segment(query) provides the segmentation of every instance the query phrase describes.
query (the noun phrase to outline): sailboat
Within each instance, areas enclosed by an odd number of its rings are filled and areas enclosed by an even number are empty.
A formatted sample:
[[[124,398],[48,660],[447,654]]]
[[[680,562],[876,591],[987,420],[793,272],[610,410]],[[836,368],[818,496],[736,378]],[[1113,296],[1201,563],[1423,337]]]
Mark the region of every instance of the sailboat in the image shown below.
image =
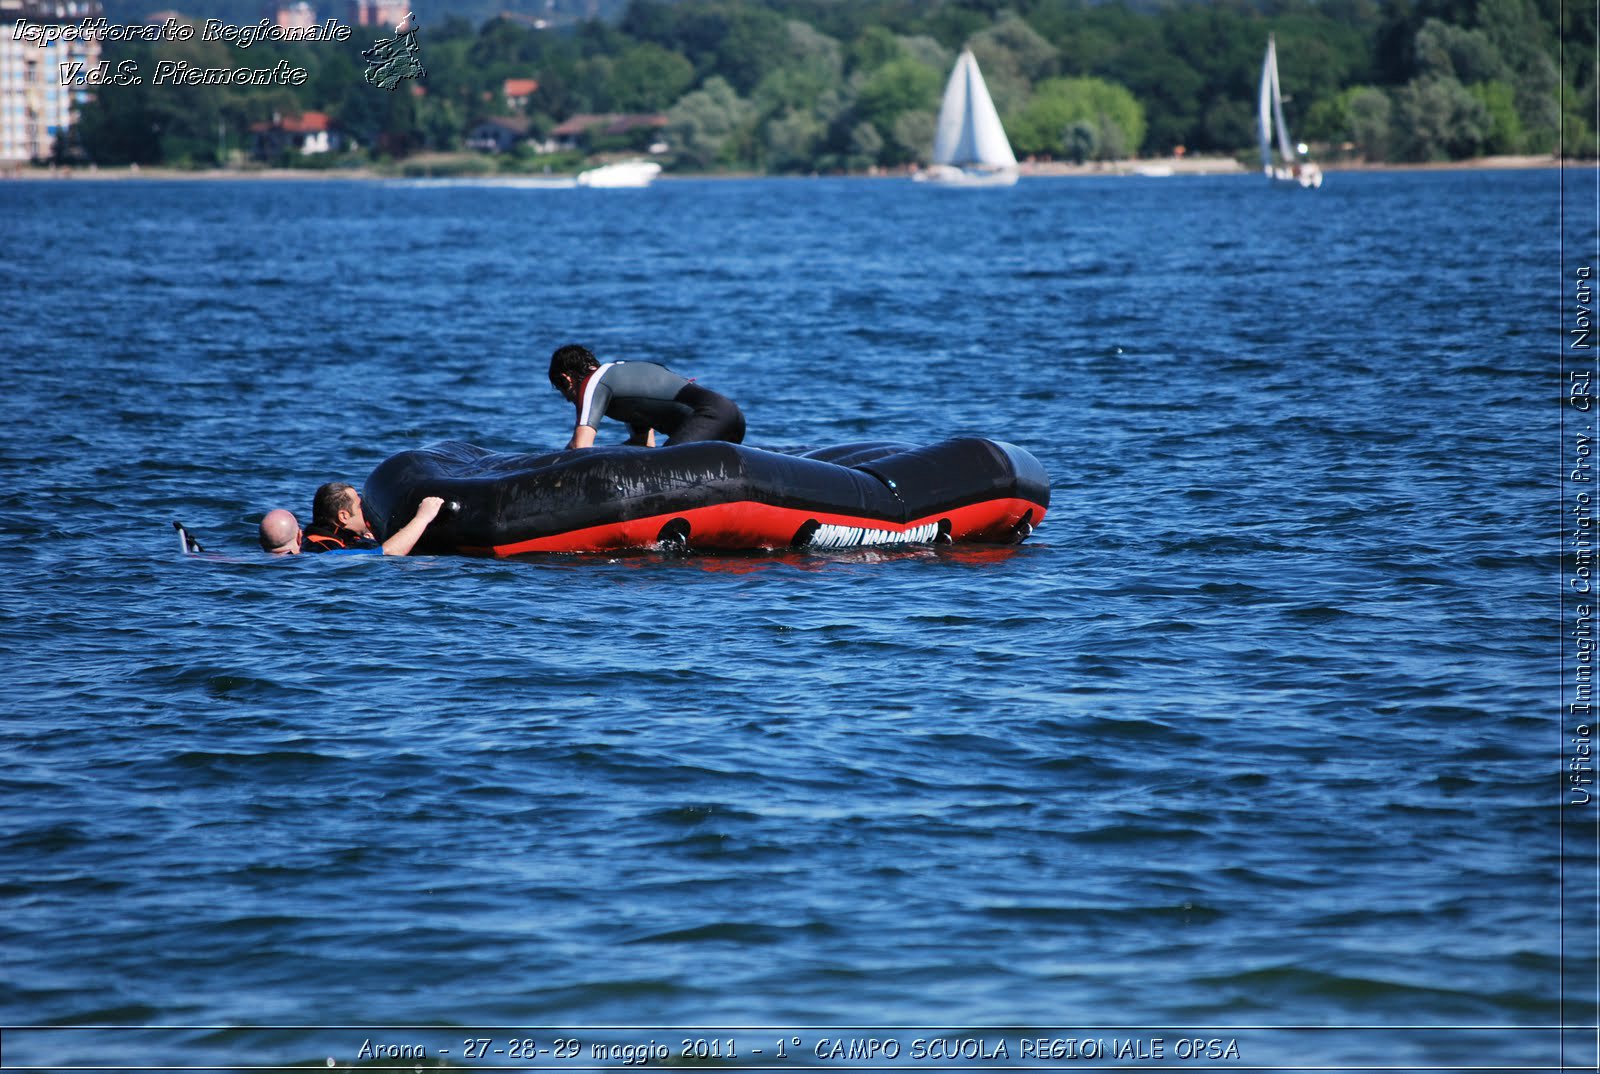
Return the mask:
[[[1275,184],[1296,184],[1303,188],[1318,188],[1322,182],[1322,173],[1318,164],[1302,159],[1305,149],[1292,145],[1283,113],[1274,37],[1270,33],[1261,76],[1258,107],[1258,136],[1264,174]],[[1274,161],[1274,129],[1276,134],[1276,147],[1280,159]]]
[[[955,186],[1010,186],[1018,180],[1017,162],[974,56],[970,50],[963,49],[947,83],[940,112],[930,168],[913,176],[916,180]]]

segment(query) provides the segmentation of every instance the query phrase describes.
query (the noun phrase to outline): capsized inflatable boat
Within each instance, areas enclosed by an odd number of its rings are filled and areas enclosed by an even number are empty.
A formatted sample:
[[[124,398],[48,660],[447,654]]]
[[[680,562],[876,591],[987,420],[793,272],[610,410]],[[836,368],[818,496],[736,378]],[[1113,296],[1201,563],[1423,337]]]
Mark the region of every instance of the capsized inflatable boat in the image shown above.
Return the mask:
[[[1049,503],[1049,479],[1036,458],[1018,447],[985,438],[959,438],[924,447],[892,443],[857,443],[793,455],[723,442],[701,442],[657,448],[612,447],[533,454],[498,453],[452,440],[396,454],[375,467],[362,488],[367,518],[384,535],[410,520],[423,496],[437,495],[460,506],[434,520],[416,547],[417,553],[504,556],[536,552],[583,552],[675,546],[697,550],[746,550],[962,542],[1015,543],[1027,538],[1043,519]]]

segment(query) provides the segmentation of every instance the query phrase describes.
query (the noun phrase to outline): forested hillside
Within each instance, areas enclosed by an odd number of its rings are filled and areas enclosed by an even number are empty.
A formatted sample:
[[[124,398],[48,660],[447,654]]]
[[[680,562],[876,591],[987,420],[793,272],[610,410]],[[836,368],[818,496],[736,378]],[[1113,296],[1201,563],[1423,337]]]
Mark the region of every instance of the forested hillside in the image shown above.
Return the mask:
[[[926,159],[944,79],[963,44],[974,50],[1019,157],[1113,160],[1136,155],[1247,153],[1253,143],[1256,86],[1267,36],[1274,33],[1291,126],[1325,158],[1426,162],[1505,153],[1594,155],[1595,8],[1559,0],[1351,0],[1137,4],[1054,0],[631,0],[618,17],[539,28],[523,17],[423,19],[418,39],[427,77],[388,93],[364,82],[362,52],[377,31],[359,27],[349,42],[257,43],[248,49],[201,41],[108,45],[108,57],[152,69],[157,58],[180,58],[196,68],[269,67],[281,59],[307,72],[302,85],[112,85],[99,88],[68,151],[98,162],[208,166],[240,156],[252,124],[309,109],[325,113],[360,146],[360,157],[460,149],[471,124],[487,116],[517,116],[535,141],[513,154],[526,167],[539,164],[538,138],[582,112],[665,114],[666,164],[678,170],[838,171],[900,166]],[[535,78],[538,90],[515,106],[502,95],[507,78]]]

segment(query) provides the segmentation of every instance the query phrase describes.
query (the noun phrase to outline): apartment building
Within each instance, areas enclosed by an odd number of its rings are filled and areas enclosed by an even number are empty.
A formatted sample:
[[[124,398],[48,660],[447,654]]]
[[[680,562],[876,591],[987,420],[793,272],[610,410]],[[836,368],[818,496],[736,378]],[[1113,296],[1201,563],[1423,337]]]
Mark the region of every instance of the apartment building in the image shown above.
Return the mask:
[[[100,61],[100,40],[64,40],[47,31],[49,27],[72,25],[103,16],[99,0],[0,0],[0,169],[51,158],[57,141],[72,127],[77,109],[89,100],[91,91],[87,86],[63,85],[62,64],[82,63],[86,70]],[[25,23],[30,33],[18,34],[18,23]]]

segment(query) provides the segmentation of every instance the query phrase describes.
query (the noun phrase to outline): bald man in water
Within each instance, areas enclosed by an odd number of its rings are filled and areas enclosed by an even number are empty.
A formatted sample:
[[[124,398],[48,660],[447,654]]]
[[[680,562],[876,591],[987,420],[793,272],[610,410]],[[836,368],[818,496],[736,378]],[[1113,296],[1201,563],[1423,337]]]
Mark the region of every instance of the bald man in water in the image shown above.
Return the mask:
[[[438,496],[422,497],[416,516],[386,541],[380,543],[373,536],[364,515],[359,493],[347,484],[331,482],[319,488],[314,499],[312,536],[309,543],[294,514],[285,509],[274,509],[264,516],[259,526],[258,539],[263,550],[274,555],[292,555],[307,552],[338,552],[408,556],[427,527],[443,508],[444,501]]]
[[[263,550],[273,555],[297,554],[301,551],[302,531],[295,516],[286,509],[274,509],[266,514],[260,522],[258,540]]]

